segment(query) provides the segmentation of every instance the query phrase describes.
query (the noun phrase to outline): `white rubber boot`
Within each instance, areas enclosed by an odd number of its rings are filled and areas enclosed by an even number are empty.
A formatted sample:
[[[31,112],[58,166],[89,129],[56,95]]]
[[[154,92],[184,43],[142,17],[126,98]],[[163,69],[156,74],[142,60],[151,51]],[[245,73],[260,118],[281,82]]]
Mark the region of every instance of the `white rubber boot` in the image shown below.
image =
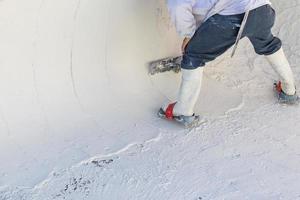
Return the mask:
[[[280,80],[282,83],[282,89],[285,94],[290,95],[295,95],[296,91],[295,87],[295,83],[293,73],[291,69],[290,65],[284,53],[282,48],[278,50],[278,51],[271,55],[266,56],[267,59],[273,68],[278,74],[281,80]]]
[[[203,74],[203,67],[198,67],[198,68],[191,70],[182,69],[182,77],[181,84],[178,95],[177,102],[175,105],[173,113],[174,113],[174,116],[181,116],[179,115],[188,116],[192,116],[194,113],[194,108],[200,93]]]

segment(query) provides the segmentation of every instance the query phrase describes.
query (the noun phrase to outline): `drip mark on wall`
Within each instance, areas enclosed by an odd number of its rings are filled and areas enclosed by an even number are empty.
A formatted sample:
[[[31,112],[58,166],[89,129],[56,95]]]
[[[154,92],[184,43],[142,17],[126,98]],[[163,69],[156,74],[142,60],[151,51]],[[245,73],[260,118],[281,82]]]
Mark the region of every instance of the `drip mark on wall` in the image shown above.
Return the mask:
[[[105,54],[104,58],[105,60],[104,67],[108,82],[109,83],[110,83],[110,79],[108,67],[108,39],[110,27],[109,25],[110,25],[109,21],[110,17],[110,13],[109,15],[111,9],[110,4],[110,0],[106,0],[107,4],[106,6],[107,8],[106,19],[106,23],[105,27],[108,27],[106,28],[105,37]]]
[[[42,114],[45,125],[44,128],[44,132],[46,133],[50,133],[50,128],[49,121],[47,117],[46,112],[44,105],[41,100],[40,97],[39,89],[37,79],[36,66],[36,62],[35,58],[36,58],[37,47],[39,32],[39,21],[41,12],[43,7],[46,0],[41,0],[40,3],[37,13],[35,25],[35,37],[32,43],[33,49],[34,55],[33,53],[32,64],[32,75],[34,87],[34,91],[36,95],[36,100],[40,107],[41,114]]]
[[[86,111],[83,104],[82,104],[76,85],[75,75],[74,70],[74,65],[73,61],[74,55],[74,43],[76,30],[77,24],[77,19],[78,17],[81,4],[81,0],[78,0],[77,3],[73,18],[74,23],[73,28],[72,34],[72,38],[70,50],[70,74],[72,87],[73,93],[79,105],[82,112],[88,117],[89,117],[92,122],[100,131],[98,132],[106,132],[106,131],[102,129],[98,122],[94,119],[92,115],[87,112]]]
[[[73,56],[74,44],[74,40],[76,28],[77,17],[79,12],[81,1],[82,0],[78,0],[77,5],[75,10],[73,19],[74,21],[74,25],[72,34],[72,38],[70,54],[70,73],[72,84],[73,92],[80,105],[81,105],[79,96],[76,88],[76,84],[74,75],[73,64]]]

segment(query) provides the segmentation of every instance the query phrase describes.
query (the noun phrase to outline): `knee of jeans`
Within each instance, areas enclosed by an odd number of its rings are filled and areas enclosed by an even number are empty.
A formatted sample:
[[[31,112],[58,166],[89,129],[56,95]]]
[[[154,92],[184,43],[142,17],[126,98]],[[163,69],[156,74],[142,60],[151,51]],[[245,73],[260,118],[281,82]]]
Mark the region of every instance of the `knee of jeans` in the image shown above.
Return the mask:
[[[254,44],[255,50],[256,53],[260,55],[270,55],[276,52],[282,47],[282,43],[280,39],[276,37],[275,37],[270,41],[272,42],[266,42],[262,44],[258,45],[259,44]]]
[[[196,68],[205,66],[205,62],[200,58],[192,58],[186,55],[184,55],[181,63],[181,68],[186,69],[196,69]]]

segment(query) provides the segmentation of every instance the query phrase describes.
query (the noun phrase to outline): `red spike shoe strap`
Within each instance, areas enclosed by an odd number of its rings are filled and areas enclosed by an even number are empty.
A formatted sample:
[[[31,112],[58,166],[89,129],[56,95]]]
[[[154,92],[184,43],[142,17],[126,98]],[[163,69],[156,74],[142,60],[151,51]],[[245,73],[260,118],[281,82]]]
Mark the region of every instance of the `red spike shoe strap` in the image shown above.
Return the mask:
[[[282,92],[282,84],[280,80],[277,85],[276,83],[276,89],[279,93]]]
[[[174,118],[173,111],[174,107],[176,103],[172,103],[171,105],[170,103],[165,112],[165,117],[170,120],[172,120]]]

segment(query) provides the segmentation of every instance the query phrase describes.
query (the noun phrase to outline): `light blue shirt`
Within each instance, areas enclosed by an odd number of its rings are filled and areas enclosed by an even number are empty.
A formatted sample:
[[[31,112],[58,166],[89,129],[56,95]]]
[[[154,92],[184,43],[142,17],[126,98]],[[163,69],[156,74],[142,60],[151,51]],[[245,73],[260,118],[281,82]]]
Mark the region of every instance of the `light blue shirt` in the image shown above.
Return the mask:
[[[267,4],[271,4],[269,0],[168,0],[168,6],[171,18],[176,27],[178,34],[183,37],[187,37],[191,38],[195,32],[198,27],[207,19],[215,14],[228,15],[240,14],[246,12],[247,10],[251,10]]]

